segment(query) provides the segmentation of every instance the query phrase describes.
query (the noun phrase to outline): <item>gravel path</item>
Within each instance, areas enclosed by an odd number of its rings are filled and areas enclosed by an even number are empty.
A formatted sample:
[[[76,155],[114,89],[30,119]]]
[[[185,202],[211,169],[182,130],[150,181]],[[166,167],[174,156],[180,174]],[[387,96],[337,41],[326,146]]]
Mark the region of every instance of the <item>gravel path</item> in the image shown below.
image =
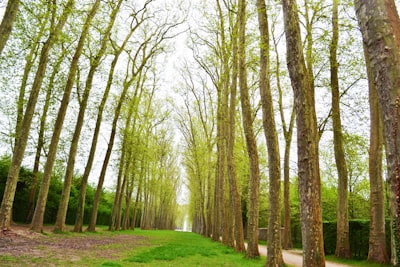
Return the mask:
[[[284,261],[287,264],[298,267],[302,267],[303,258],[300,250],[282,250]],[[326,267],[350,267],[352,266],[336,263],[326,261]],[[259,251],[261,255],[266,256],[267,254],[267,247],[263,245],[259,245]]]

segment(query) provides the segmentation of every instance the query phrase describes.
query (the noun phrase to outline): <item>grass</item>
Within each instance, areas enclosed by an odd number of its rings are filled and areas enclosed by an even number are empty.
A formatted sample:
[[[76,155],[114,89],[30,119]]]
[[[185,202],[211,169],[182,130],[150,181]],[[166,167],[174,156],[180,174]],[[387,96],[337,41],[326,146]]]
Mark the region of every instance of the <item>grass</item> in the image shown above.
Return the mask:
[[[150,242],[150,246],[145,247],[132,251],[128,257],[119,262],[113,261],[107,261],[98,266],[172,266],[176,267],[181,266],[239,266],[263,266],[265,262],[265,257],[253,260],[246,259],[243,254],[236,253],[233,249],[223,246],[208,239],[192,233],[188,233],[171,231],[139,231],[134,233],[147,237]]]
[[[124,267],[137,266],[150,267],[154,266],[161,267],[166,266],[181,267],[217,267],[221,266],[247,267],[264,266],[267,258],[263,257],[252,260],[246,259],[244,254],[236,252],[232,249],[193,233],[170,231],[147,231],[137,230],[109,232],[105,229],[99,229],[93,233],[88,232],[80,233],[67,232],[59,234],[48,230],[43,237],[48,241],[39,244],[33,243],[29,250],[33,254],[13,255],[12,250],[10,255],[0,255],[0,266],[79,266],[102,267]],[[91,242],[88,240],[103,240],[94,246],[85,246],[74,249],[69,247],[74,242],[66,242],[71,239],[77,242]],[[64,247],[51,246],[55,244],[68,244]],[[117,237],[118,242],[114,242]]]

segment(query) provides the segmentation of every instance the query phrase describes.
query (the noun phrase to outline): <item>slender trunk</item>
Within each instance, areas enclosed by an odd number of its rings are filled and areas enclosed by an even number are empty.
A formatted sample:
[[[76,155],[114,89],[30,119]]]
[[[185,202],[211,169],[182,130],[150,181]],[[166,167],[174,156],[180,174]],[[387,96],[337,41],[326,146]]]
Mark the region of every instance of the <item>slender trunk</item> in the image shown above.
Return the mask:
[[[228,123],[229,127],[227,128],[228,132],[227,151],[228,173],[230,191],[231,201],[231,209],[233,212],[233,222],[235,245],[235,250],[239,252],[245,252],[244,239],[244,235],[240,194],[238,184],[236,167],[234,155],[235,139],[236,112],[237,90],[238,66],[238,44],[237,39],[238,25],[237,20],[233,27],[232,40],[232,51],[233,55],[232,64],[232,78],[230,94],[230,101],[228,119]]]
[[[49,149],[47,160],[45,165],[39,193],[38,199],[32,221],[31,228],[34,231],[43,231],[43,221],[47,199],[52,173],[52,171],[56,157],[57,148],[68,106],[69,105],[70,97],[75,80],[78,67],[78,63],[91,25],[91,22],[96,13],[98,8],[98,4],[95,4],[89,14],[82,28],[82,31],[73,57],[71,62],[66,85],[64,89],[64,92],[60,107],[58,112]]]
[[[54,89],[54,84],[56,76],[64,59],[65,53],[66,55],[66,50],[64,49],[55,66],[51,75],[49,85],[46,94],[45,103],[43,107],[43,112],[40,121],[40,125],[38,137],[38,142],[36,150],[32,179],[28,203],[28,208],[29,206],[28,213],[26,219],[26,223],[30,223],[34,212],[36,195],[39,172],[41,153],[45,143],[44,136],[46,127],[47,115],[50,106],[52,90]]]
[[[87,231],[95,231],[97,216],[98,208],[100,200],[106,173],[108,165],[111,155],[114,144],[117,128],[117,124],[122,106],[126,96],[129,86],[130,85],[125,85],[120,97],[118,104],[116,108],[112,125],[111,135],[110,136],[106,153],[99,178],[97,187],[94,199],[93,205],[90,222]]]
[[[275,123],[271,88],[270,89],[269,72],[270,63],[269,54],[269,40],[268,17],[266,11],[266,7],[265,0],[257,0],[258,19],[259,23],[260,37],[260,77],[259,83],[263,120],[263,125],[268,151],[269,179],[269,208],[268,233],[267,266],[275,267],[284,265],[281,244],[281,209],[280,205],[281,199],[281,182],[280,157],[278,136]]]
[[[312,267],[325,267],[325,261],[322,226],[321,193],[321,185],[319,169],[318,150],[318,136],[313,88],[310,79],[304,58],[296,0],[283,0],[283,5],[284,23],[287,47],[287,56],[288,68],[295,97],[297,125],[298,163],[299,188],[303,252],[303,266]]]
[[[76,155],[78,151],[78,145],[85,117],[86,109],[89,98],[90,90],[92,89],[93,79],[96,68],[95,66],[100,63],[93,63],[90,69],[88,76],[80,105],[78,116],[75,127],[75,130],[72,139],[68,157],[67,168],[64,178],[64,184],[58,209],[56,221],[54,228],[55,231],[65,231],[65,222],[67,215],[69,196],[71,191],[72,179],[74,174],[75,164]],[[90,16],[93,18],[97,11],[100,5],[100,0],[96,0],[96,1],[93,5]],[[100,62],[101,54],[98,54],[94,61]],[[104,54],[106,45],[104,42],[102,45],[103,54]],[[90,23],[90,19],[88,22],[88,28]]]
[[[123,44],[115,52],[114,58],[111,64],[107,82],[106,88],[103,94],[98,110],[95,128],[92,139],[88,160],[85,167],[84,173],[82,177],[81,183],[78,203],[77,212],[74,229],[74,232],[82,232],[84,213],[84,208],[86,196],[86,190],[88,183],[88,179],[93,165],[95,154],[97,149],[97,145],[98,137],[100,133],[100,129],[103,118],[104,109],[113,83],[114,72],[120,56],[133,33],[134,29],[133,28],[125,38]]]
[[[4,48],[11,33],[13,26],[15,20],[19,9],[20,0],[8,0],[8,2],[2,21],[0,25],[0,55],[1,55]]]
[[[72,11],[74,4],[74,0],[69,0],[64,9],[56,26],[53,25],[49,36],[47,40],[44,44],[41,53],[37,71],[34,80],[21,126],[21,133],[14,148],[13,155],[8,175],[2,202],[0,209],[0,224],[1,228],[9,229],[11,221],[11,214],[18,177],[30,132],[32,120],[42,83],[46,72],[50,51],[58,38],[68,18]],[[53,21],[55,15],[53,11]]]
[[[222,93],[221,84],[219,84],[217,90],[218,97],[217,124],[217,162],[215,178],[214,193],[213,219],[212,240],[219,241],[222,233],[223,215],[224,184],[225,172],[225,147],[223,141],[223,134],[222,101]]]
[[[205,236],[210,237],[212,233],[212,216],[213,212],[212,207],[212,193],[211,195],[212,189],[212,176],[211,159],[210,155],[212,154],[210,147],[208,148],[208,152],[209,158],[208,156],[208,161],[207,182],[206,180],[207,186],[207,190],[206,197],[207,195],[206,210],[206,225]]]
[[[336,164],[338,175],[338,195],[337,218],[337,234],[335,255],[338,257],[347,259],[351,257],[349,234],[348,207],[348,173],[345,155],[340,110],[340,99],[339,84],[337,54],[337,49],[339,38],[338,11],[339,0],[333,0],[332,11],[332,39],[330,47],[330,64],[332,100],[332,120],[333,128],[334,150]]]
[[[127,153],[126,148],[126,142],[127,137],[125,136],[124,135],[121,150],[121,157],[119,161],[119,169],[117,179],[116,191],[115,194],[113,206],[111,217],[111,222],[109,228],[110,231],[119,230],[120,225],[117,226],[118,218],[122,210],[121,196],[123,191],[122,189],[124,184],[125,184],[125,179],[123,179],[124,175],[125,166],[128,164],[129,160],[127,162],[125,158]]]
[[[31,46],[29,53],[26,57],[26,62],[23,73],[19,93],[17,105],[17,113],[15,133],[15,145],[18,139],[20,130],[22,125],[23,116],[25,99],[25,94],[28,81],[29,75],[39,53],[37,53],[40,41],[43,37],[49,19],[50,13],[50,9],[49,7],[44,16],[44,18],[36,36],[32,41]],[[61,58],[63,57],[58,57]]]
[[[142,178],[145,174],[145,169],[143,168],[141,168],[141,174],[140,174],[138,186],[136,195],[135,204],[134,204],[132,220],[131,225],[131,229],[134,229],[136,225],[137,210],[139,205],[139,202],[141,198],[142,183]]]
[[[246,141],[246,145],[250,164],[249,198],[248,225],[247,233],[248,245],[246,255],[247,258],[254,258],[259,256],[258,243],[258,229],[259,207],[259,185],[260,179],[258,153],[255,136],[252,123],[253,120],[250,102],[249,91],[247,84],[246,57],[245,33],[246,31],[246,0],[240,0],[238,10],[239,32],[238,46],[239,68],[239,83],[244,132]]]
[[[293,103],[292,111],[290,117],[289,126],[286,122],[283,104],[283,93],[281,85],[280,76],[280,60],[278,52],[278,42],[275,37],[274,32],[271,35],[273,39],[274,49],[276,57],[275,60],[275,68],[276,82],[279,96],[278,101],[279,106],[279,110],[285,142],[284,159],[283,169],[284,181],[284,226],[282,247],[285,249],[290,249],[294,246],[292,244],[291,229],[291,218],[290,189],[290,153],[293,134],[294,125],[295,121],[295,103]],[[274,30],[274,27],[271,29]]]
[[[120,0],[116,8],[112,11],[109,23],[105,32],[100,48],[91,65],[86,82],[85,88],[83,94],[77,119],[75,129],[71,143],[66,171],[64,179],[64,185],[57,215],[55,230],[64,231],[70,193],[72,180],[74,172],[76,155],[78,150],[78,145],[82,129],[84,122],[84,118],[94,77],[96,71],[106,51],[108,41],[112,29],[122,1]],[[100,4],[99,0],[94,3],[92,10],[94,16]]]

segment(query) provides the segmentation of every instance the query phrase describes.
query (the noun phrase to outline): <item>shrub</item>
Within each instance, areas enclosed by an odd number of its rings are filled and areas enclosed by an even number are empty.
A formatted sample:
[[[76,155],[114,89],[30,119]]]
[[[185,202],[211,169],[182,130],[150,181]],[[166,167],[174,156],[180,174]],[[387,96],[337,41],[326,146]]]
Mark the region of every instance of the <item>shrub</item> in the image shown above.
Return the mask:
[[[349,220],[349,228],[350,248],[353,258],[364,259],[368,258],[369,240],[369,230],[370,224],[369,220]],[[336,228],[337,224],[335,220],[331,222],[324,222],[323,226],[324,242],[324,247],[326,255],[331,255],[335,254],[336,244]],[[386,227],[387,249],[390,254],[390,222],[386,220]]]

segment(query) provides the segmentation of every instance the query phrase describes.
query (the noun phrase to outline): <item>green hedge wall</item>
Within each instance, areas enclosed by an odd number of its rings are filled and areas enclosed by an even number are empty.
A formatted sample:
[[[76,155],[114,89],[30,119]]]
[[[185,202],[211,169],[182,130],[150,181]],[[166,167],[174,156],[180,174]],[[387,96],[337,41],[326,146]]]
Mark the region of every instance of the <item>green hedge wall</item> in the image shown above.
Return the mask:
[[[18,223],[27,223],[25,221],[28,211],[28,205],[29,193],[33,174],[29,168],[22,167],[19,176],[13,207],[13,220]],[[44,218],[44,224],[53,224],[55,221],[60,200],[63,185],[61,177],[53,177],[51,180]],[[67,213],[66,223],[72,225],[75,223],[75,217],[77,208],[80,185],[80,181],[79,177],[75,177],[71,189],[70,200]],[[97,225],[108,225],[110,220],[112,208],[112,203],[110,203],[105,199],[105,195],[110,193],[103,191],[102,197],[99,206],[97,221]],[[3,196],[11,159],[9,157],[0,155],[0,202]],[[90,218],[95,190],[94,186],[88,185],[85,205],[84,224],[88,224]],[[40,180],[42,174],[39,174],[39,180]],[[40,182],[39,182],[37,190],[39,190]]]
[[[368,257],[369,241],[369,220],[349,220],[349,228],[350,248],[352,253],[352,257],[358,259],[365,259]],[[334,255],[336,247],[336,230],[337,224],[335,220],[330,222],[323,222],[324,247],[326,255]],[[292,222],[292,227],[291,231],[292,235],[292,240],[294,247],[301,248],[301,228],[300,223],[297,219]],[[386,220],[386,234],[387,250],[390,256],[391,247],[390,244],[390,220]]]
[[[350,247],[352,254],[353,258],[365,259],[368,257],[369,239],[369,227],[370,223],[369,220],[350,220],[349,223],[349,229]],[[336,244],[336,221],[331,222],[323,222],[324,242],[325,252],[327,255],[331,255],[335,254]],[[390,222],[387,220],[386,225],[387,249],[390,254]]]

